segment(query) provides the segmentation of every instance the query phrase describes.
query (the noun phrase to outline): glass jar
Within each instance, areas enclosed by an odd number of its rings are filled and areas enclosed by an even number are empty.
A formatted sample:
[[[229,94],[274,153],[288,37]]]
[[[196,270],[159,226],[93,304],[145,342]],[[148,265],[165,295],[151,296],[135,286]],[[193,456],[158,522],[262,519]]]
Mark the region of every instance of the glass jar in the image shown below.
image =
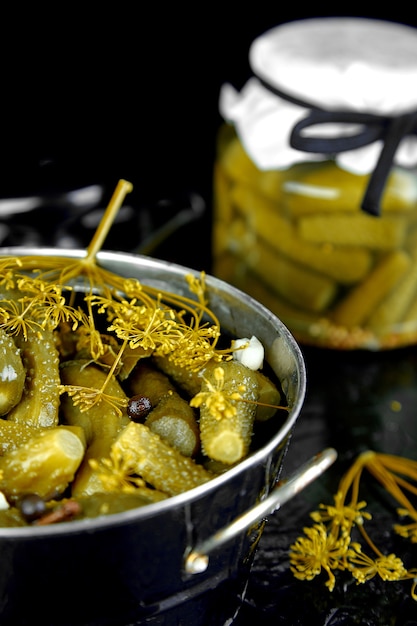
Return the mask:
[[[213,247],[213,273],[253,296],[279,316],[300,343],[339,349],[385,349],[417,343],[417,173],[415,167],[392,163],[384,181],[378,216],[362,210],[361,205],[369,185],[372,172],[349,171],[344,164],[345,154],[339,163],[334,154],[309,155],[295,149],[289,162],[273,167],[259,166],[244,146],[245,135],[241,126],[226,121],[220,130],[214,176]]]

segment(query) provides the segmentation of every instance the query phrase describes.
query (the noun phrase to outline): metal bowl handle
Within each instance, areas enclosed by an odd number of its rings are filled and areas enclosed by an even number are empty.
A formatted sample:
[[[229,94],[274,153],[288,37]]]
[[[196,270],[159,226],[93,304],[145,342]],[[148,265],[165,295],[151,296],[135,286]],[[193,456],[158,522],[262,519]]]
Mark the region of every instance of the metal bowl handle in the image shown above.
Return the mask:
[[[315,456],[304,464],[288,478],[278,482],[266,499],[262,501],[228,525],[218,531],[210,537],[196,544],[191,550],[187,551],[184,567],[187,574],[195,574],[204,572],[207,568],[209,563],[209,554],[240,533],[274,512],[322,474],[337,458],[336,449],[328,448]]]

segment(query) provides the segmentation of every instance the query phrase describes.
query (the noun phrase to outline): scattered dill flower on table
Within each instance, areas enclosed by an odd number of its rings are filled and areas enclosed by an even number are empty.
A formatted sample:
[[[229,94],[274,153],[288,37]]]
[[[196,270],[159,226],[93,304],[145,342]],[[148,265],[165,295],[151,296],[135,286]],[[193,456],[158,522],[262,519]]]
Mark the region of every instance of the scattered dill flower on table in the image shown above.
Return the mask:
[[[394,554],[383,554],[369,535],[365,527],[367,521],[371,520],[371,514],[366,509],[367,503],[360,499],[360,490],[363,471],[367,470],[395,501],[398,515],[410,521],[405,524],[393,524],[393,530],[400,536],[408,539],[413,543],[417,543],[417,511],[409,497],[417,495],[417,462],[403,457],[371,451],[366,451],[359,455],[341,479],[332,505],[320,504],[318,509],[310,514],[314,524],[310,527],[304,528],[304,535],[299,537],[290,547],[290,568],[296,579],[309,581],[324,572],[327,574],[326,587],[331,591],[335,588],[337,571],[349,571],[357,584],[364,583],[378,575],[383,581],[411,581],[411,597],[417,601],[417,568],[406,568],[402,560]]]

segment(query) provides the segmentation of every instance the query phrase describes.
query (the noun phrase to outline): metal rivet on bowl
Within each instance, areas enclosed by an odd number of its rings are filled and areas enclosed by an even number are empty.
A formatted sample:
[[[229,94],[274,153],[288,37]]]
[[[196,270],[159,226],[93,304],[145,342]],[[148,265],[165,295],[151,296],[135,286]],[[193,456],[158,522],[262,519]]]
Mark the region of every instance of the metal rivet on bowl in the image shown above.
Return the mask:
[[[206,570],[208,566],[209,560],[208,556],[197,552],[191,552],[187,557],[185,563],[185,568],[188,574],[195,574],[202,573]]]

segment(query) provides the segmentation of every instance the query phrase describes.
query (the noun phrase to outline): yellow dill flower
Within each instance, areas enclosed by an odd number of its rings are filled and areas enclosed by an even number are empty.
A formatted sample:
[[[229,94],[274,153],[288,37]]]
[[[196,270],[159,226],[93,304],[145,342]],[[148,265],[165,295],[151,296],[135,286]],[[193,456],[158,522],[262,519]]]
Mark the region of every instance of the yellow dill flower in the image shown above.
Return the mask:
[[[222,359],[222,354],[217,354],[214,346],[219,336],[219,328],[214,326],[200,326],[198,328],[183,326],[179,326],[181,333],[174,344],[162,344],[155,349],[155,356],[168,356],[169,360],[178,366],[191,371],[197,371],[206,366],[209,361]]]
[[[32,314],[33,318],[40,321],[42,328],[48,327],[53,329],[58,327],[62,323],[67,322],[71,324],[73,331],[77,328],[82,316],[81,312],[69,305],[63,295],[59,291],[56,294],[50,293],[47,299],[43,302],[41,306],[35,308]]]
[[[37,276],[22,275],[17,277],[17,286],[20,291],[30,294],[35,298],[41,301],[47,298],[48,294],[60,295],[63,287],[55,283],[48,282]]]
[[[136,475],[133,469],[133,453],[127,450],[122,453],[119,449],[112,447],[110,453],[109,458],[98,459],[89,459],[89,465],[96,473],[102,484],[105,491],[121,491],[125,493],[133,493],[137,488],[144,487],[146,483],[142,478]]]
[[[91,387],[86,387],[75,385],[59,385],[59,394],[67,393],[72,399],[74,406],[79,406],[80,411],[84,412],[88,410],[93,406],[102,402],[106,403],[116,410],[117,414],[121,416],[122,414],[121,407],[126,407],[129,400],[112,395],[110,395],[105,393],[104,389],[95,389]]]
[[[324,570],[328,574],[328,579],[325,584],[331,592],[334,588],[336,580],[332,570],[345,569],[347,556],[350,542],[350,537],[346,535],[339,536],[332,533],[328,534],[325,524],[318,523],[311,527],[304,528],[305,536],[298,538],[294,544],[290,546],[290,567],[295,577],[301,580],[311,580],[318,575]]]
[[[215,382],[214,385],[203,376],[203,379],[207,386],[208,391],[201,391],[194,396],[190,402],[191,407],[199,408],[204,403],[210,413],[215,419],[220,420],[223,418],[228,418],[236,415],[237,410],[234,401],[242,399],[241,391],[243,393],[246,389],[244,385],[239,385],[238,390],[227,396],[223,391],[225,380],[224,369],[220,366],[215,368],[213,374]]]
[[[95,361],[99,361],[100,357],[104,354],[105,350],[102,339],[102,335],[96,327],[94,318],[92,313],[88,314],[83,313],[80,317],[80,323],[76,331],[76,342],[77,350],[80,351],[86,349]]]
[[[131,349],[141,347],[146,350],[154,350],[162,344],[171,347],[180,335],[180,331],[177,327],[172,311],[168,309],[157,307],[151,307],[143,306],[131,306],[129,310],[125,312],[123,317],[116,317],[108,328],[108,332],[113,332],[120,340],[128,342]]]
[[[20,259],[18,257],[12,258],[9,257],[4,260],[0,260],[0,285],[5,286],[6,290],[10,290],[14,288],[16,283],[16,268],[21,267],[22,264]]]
[[[199,302],[205,306],[207,304],[206,295],[205,272],[201,272],[199,278],[191,274],[186,275],[186,279],[190,292],[195,294],[198,298]]]
[[[296,577],[310,580],[327,563],[329,569],[348,569],[359,584],[363,583],[378,575],[383,581],[413,580],[410,596],[417,601],[417,568],[412,568],[407,570],[402,560],[394,554],[385,555],[378,549],[365,529],[365,521],[371,519],[371,515],[363,510],[367,503],[359,500],[360,484],[364,468],[370,473],[400,506],[398,513],[415,521],[407,525],[393,525],[396,533],[417,543],[417,512],[407,496],[407,492],[417,495],[417,461],[391,455],[367,451],[358,456],[339,483],[339,488],[334,498],[334,505],[319,504],[319,509],[310,515],[317,524],[311,529],[304,529],[307,538],[300,538],[291,548],[290,558],[291,568]],[[338,542],[344,540],[345,554],[339,555],[340,561],[332,564],[332,553],[328,551],[328,546],[339,546]],[[366,553],[360,544],[351,540],[351,535],[355,528],[368,548]],[[328,589],[334,588],[334,579],[329,574]],[[346,503],[350,493],[350,503]]]
[[[104,392],[123,359],[124,352],[138,348],[149,354],[166,356],[192,371],[198,371],[211,360],[220,362],[230,358],[230,350],[215,350],[220,333],[220,322],[208,306],[204,271],[198,277],[190,274],[186,279],[191,296],[177,294],[144,284],[135,279],[122,277],[100,265],[96,257],[126,194],[133,189],[128,181],[120,180],[84,256],[77,258],[56,256],[28,255],[21,257],[6,257],[0,261],[0,284],[9,291],[0,302],[0,326],[11,336],[22,336],[26,341],[29,331],[40,331],[47,327],[51,329],[68,326],[78,335],[77,349],[88,352],[94,362],[103,363],[109,368],[106,383],[101,390],[75,387],[60,388],[61,393],[66,390],[83,411],[100,402],[106,402],[118,408],[119,400]],[[102,339],[104,332],[112,334],[119,346],[110,357]],[[83,293],[83,311],[73,307],[78,292]],[[223,412],[234,411],[230,406],[231,394],[223,403]],[[221,404],[219,395],[216,402],[212,399],[213,410]]]
[[[142,295],[146,295],[144,292],[142,285],[138,279],[130,278],[123,278],[123,286],[122,291],[126,296],[131,298],[133,297],[137,297]]]
[[[11,299],[7,301],[4,306],[0,308],[0,328],[2,328],[11,336],[16,336],[20,334],[27,340],[28,330],[41,330],[41,324],[32,319],[30,315],[31,303],[27,304],[24,299],[16,300]]]
[[[339,490],[334,497],[334,505],[329,505],[319,504],[319,511],[313,511],[310,515],[315,522],[328,522],[330,521],[343,529],[350,530],[353,524],[363,523],[364,519],[371,519],[372,517],[370,513],[363,511],[367,504],[364,500],[358,503],[352,503],[349,505],[344,505],[344,494]]]
[[[394,531],[400,536],[409,539],[413,543],[417,543],[417,522],[413,522],[405,525],[399,524],[395,524],[393,527]]]
[[[361,551],[350,555],[349,564],[349,568],[358,583],[363,583],[371,579],[377,575],[384,581],[397,581],[411,578],[401,559],[394,554],[384,555],[379,556],[374,559]]]

